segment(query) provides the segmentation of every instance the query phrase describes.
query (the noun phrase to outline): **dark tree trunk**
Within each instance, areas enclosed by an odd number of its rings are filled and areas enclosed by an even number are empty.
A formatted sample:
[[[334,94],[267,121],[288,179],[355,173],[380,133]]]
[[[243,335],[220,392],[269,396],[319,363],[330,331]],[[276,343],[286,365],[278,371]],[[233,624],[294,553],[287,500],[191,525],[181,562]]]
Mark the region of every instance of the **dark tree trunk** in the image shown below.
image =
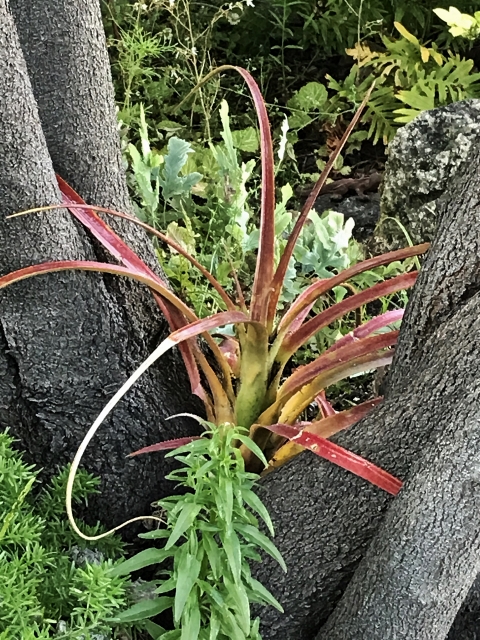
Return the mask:
[[[0,274],[31,264],[53,259],[95,259],[98,248],[68,213],[37,214],[26,218],[5,221],[5,215],[37,205],[52,204],[60,201],[53,170],[60,171],[90,201],[125,208],[129,206],[116,133],[112,92],[100,29],[97,2],[71,3],[25,2],[37,34],[23,35],[29,71],[34,77],[35,94],[43,110],[40,117],[14,23],[4,0],[0,0]],[[50,471],[70,461],[87,429],[108,399],[151,351],[167,328],[146,290],[94,274],[64,273],[28,280],[0,293],[0,419],[3,426],[9,426],[31,459]],[[86,467],[104,479],[101,497],[91,503],[89,518],[117,524],[127,517],[149,512],[149,502],[172,490],[166,481],[164,459],[149,455],[127,462],[124,455],[145,444],[199,430],[193,423],[165,422],[164,417],[185,410],[188,385],[182,363],[177,353],[162,361],[120,405],[85,455]],[[92,48],[96,63],[104,69],[90,76],[85,54],[79,61],[67,45],[87,32],[74,32],[75,23],[67,23],[67,13],[80,24],[84,12],[86,27],[94,32]],[[63,85],[43,84],[33,68],[46,70],[45,81],[56,64],[64,68]],[[156,264],[143,233],[129,232],[129,242]],[[76,71],[70,76],[57,57],[61,53]],[[81,65],[87,65],[84,84],[77,83]],[[59,108],[56,99],[67,89],[68,99]],[[43,26],[47,17],[54,31],[50,38]],[[68,104],[82,103],[78,113]]]
[[[258,574],[285,607],[285,617],[270,609],[264,613],[263,639],[313,638],[328,619],[351,580],[351,586],[319,638],[374,638],[425,637],[419,630],[410,590],[416,587],[407,576],[420,576],[425,589],[436,582],[446,588],[443,596],[450,607],[438,617],[438,627],[429,638],[443,639],[479,568],[477,544],[478,527],[475,462],[480,453],[475,414],[479,405],[478,390],[480,343],[480,264],[478,248],[480,229],[480,207],[474,194],[479,191],[479,150],[445,199],[437,237],[427,258],[409,305],[384,404],[358,425],[337,437],[336,441],[408,481],[397,501],[357,478],[306,453],[265,479],[263,499],[271,511],[278,533],[276,541],[290,569],[286,576],[268,559],[259,567]],[[419,544],[422,531],[428,531],[431,545],[445,524],[460,521],[472,524],[460,533],[455,526],[449,533],[453,548],[440,544],[430,559],[427,545],[413,554],[411,514],[418,514],[415,532]],[[376,618],[365,632],[361,622],[366,610],[354,611],[359,602],[365,607],[376,602]],[[388,625],[402,615],[408,619],[411,635],[394,632]],[[426,602],[424,616],[436,617],[434,605]],[[357,567],[380,527],[382,532],[374,541],[357,574]],[[392,585],[382,582],[388,571]],[[457,546],[461,536],[466,549]],[[336,636],[332,630],[337,624],[340,630]],[[422,519],[418,511],[421,506],[425,507]],[[387,521],[382,522],[389,506]],[[386,593],[381,603],[379,593]]]

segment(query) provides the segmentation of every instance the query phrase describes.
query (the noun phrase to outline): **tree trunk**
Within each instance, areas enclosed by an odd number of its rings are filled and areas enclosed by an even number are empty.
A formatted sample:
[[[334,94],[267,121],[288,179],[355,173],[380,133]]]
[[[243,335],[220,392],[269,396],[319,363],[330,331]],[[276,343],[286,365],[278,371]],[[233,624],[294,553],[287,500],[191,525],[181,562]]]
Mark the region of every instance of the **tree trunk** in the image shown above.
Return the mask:
[[[10,427],[32,459],[50,472],[71,460],[87,429],[106,402],[154,347],[167,328],[144,288],[116,284],[115,280],[94,274],[64,273],[44,276],[21,283],[0,293],[0,398],[0,421]],[[91,76],[90,84],[78,85],[75,78],[68,94],[68,104],[82,101],[83,116],[54,108],[55,92],[52,84],[45,87],[41,121],[15,26],[5,0],[0,0],[0,273],[51,259],[95,259],[98,248],[68,213],[46,213],[7,221],[4,216],[29,207],[60,202],[53,170],[61,171],[86,198],[125,208],[129,204],[116,137],[113,103],[104,53],[104,72]],[[174,353],[140,382],[117,409],[85,455],[86,467],[103,478],[102,494],[89,505],[89,520],[99,519],[109,525],[149,511],[150,502],[173,489],[164,479],[167,468],[162,458],[147,455],[126,462],[125,455],[144,445],[199,430],[191,421],[163,421],[169,415],[186,410],[187,381],[181,359]],[[49,13],[53,3],[24,3],[39,30],[23,40],[25,48],[43,43],[46,49],[35,65],[44,70],[60,61],[50,54],[50,47],[71,60],[66,41],[74,41],[78,35],[61,26],[60,16]],[[57,37],[47,37],[41,29],[39,6],[58,28]],[[147,246],[144,236],[136,230],[128,235],[134,249]],[[77,3],[87,16],[99,16],[96,2]],[[80,9],[64,5],[64,14],[71,12],[80,22]],[[104,132],[105,155],[102,163],[100,130]],[[152,249],[143,248],[152,266],[155,262]],[[34,83],[40,104],[41,83],[38,77]],[[92,119],[86,118],[89,100]],[[198,412],[198,404],[192,402],[191,409]],[[92,48],[100,50],[100,40]]]
[[[332,620],[352,634],[337,637],[381,637],[385,639],[400,637],[383,625],[390,615],[395,620],[396,612],[387,609],[385,600],[377,609],[380,636],[364,634],[359,615],[355,615],[349,593],[362,594],[364,606],[375,596],[372,585],[378,580],[377,588],[388,590],[381,582],[378,565],[373,562],[378,551],[373,547],[356,575],[357,567],[382,523],[386,509],[391,505],[392,512],[384,526],[381,545],[404,558],[398,572],[423,575],[423,583],[434,582],[436,569],[443,563],[453,562],[451,571],[471,560],[472,564],[467,574],[444,582],[451,608],[442,621],[442,632],[429,636],[439,640],[445,636],[463,597],[471,585],[478,566],[475,558],[477,529],[472,525],[464,534],[465,544],[470,546],[469,557],[457,548],[448,557],[446,547],[438,548],[438,556],[425,566],[425,549],[410,557],[404,556],[400,541],[407,544],[411,526],[409,515],[419,508],[417,492],[428,490],[423,474],[443,473],[429,497],[431,512],[426,509],[424,521],[416,523],[419,531],[435,522],[435,518],[459,517],[476,522],[476,501],[468,482],[474,483],[474,457],[480,453],[475,434],[460,431],[457,444],[453,429],[459,426],[456,416],[462,416],[473,429],[478,400],[480,341],[480,301],[477,294],[480,287],[480,267],[478,244],[480,229],[480,207],[474,195],[479,189],[480,152],[478,149],[444,201],[438,233],[414,290],[403,327],[384,403],[362,422],[337,437],[336,441],[409,482],[397,500],[344,471],[307,453],[265,479],[263,499],[271,511],[278,534],[276,542],[290,570],[286,575],[267,558],[259,568],[257,577],[265,582],[286,609],[284,617],[271,609],[264,611],[263,640],[313,639],[334,609],[354,574],[352,585]],[[472,476],[462,489],[460,480],[450,488],[447,481],[463,463],[472,464],[463,472]],[[409,603],[408,580],[404,579],[395,597],[403,600],[404,612]],[[454,494],[464,492],[463,503],[453,506],[448,501],[448,491]],[[333,622],[319,638],[332,637]],[[372,575],[368,583],[362,582],[367,572]],[[439,457],[444,448],[452,455]],[[396,547],[392,549],[389,540],[396,540]],[[377,549],[383,550],[376,538]]]

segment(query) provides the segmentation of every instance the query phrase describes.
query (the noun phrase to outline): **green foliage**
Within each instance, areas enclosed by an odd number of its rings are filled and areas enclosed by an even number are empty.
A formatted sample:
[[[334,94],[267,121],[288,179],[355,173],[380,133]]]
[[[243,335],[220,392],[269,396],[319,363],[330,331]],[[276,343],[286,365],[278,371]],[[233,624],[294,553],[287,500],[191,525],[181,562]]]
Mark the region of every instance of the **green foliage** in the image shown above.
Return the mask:
[[[127,580],[109,575],[115,559],[122,555],[122,544],[117,538],[110,538],[91,551],[70,529],[65,513],[64,496],[68,471],[64,471],[53,479],[50,484],[39,490],[36,470],[24,463],[20,454],[13,449],[14,439],[6,433],[0,433],[0,576],[0,639],[42,640],[53,637],[86,640],[99,633],[112,638],[112,625],[106,620],[126,603]],[[82,470],[75,488],[75,501],[82,502],[98,490],[98,480]],[[92,536],[101,529],[97,527],[86,527]]]
[[[354,109],[372,84],[372,76],[362,78],[363,69],[372,69],[376,80],[376,87],[372,93],[364,120],[370,124],[367,137],[373,139],[374,144],[381,140],[386,144],[392,139],[399,124],[407,123],[423,111],[467,98],[480,96],[480,73],[472,73],[474,62],[449,51],[445,56],[434,42],[431,47],[425,46],[399,22],[394,24],[402,37],[395,39],[381,36],[385,51],[372,50],[367,44],[357,43],[356,48],[347,51],[357,62],[352,68],[346,80],[342,84],[330,78],[329,87],[337,92],[332,102],[332,111],[339,114],[348,109],[348,102]]]
[[[261,640],[259,632],[259,619],[251,620],[250,603],[270,604],[282,611],[282,607],[274,598],[251,574],[250,562],[261,560],[261,553],[267,553],[277,560],[286,571],[283,559],[267,535],[260,531],[258,515],[273,536],[273,525],[265,507],[253,490],[258,475],[245,472],[244,461],[236,444],[239,440],[263,458],[263,454],[247,436],[247,429],[201,422],[206,426],[205,436],[169,453],[180,463],[180,467],[166,477],[187,491],[184,495],[165,498],[157,503],[164,513],[165,527],[141,535],[144,539],[165,541],[162,549],[155,547],[143,551],[111,570],[111,576],[122,576],[147,566],[160,564],[162,578],[151,582],[156,598],[134,606],[114,618],[119,622],[144,620],[167,608],[173,608],[174,631],[166,631],[157,626],[145,625],[150,635],[158,640],[189,638],[214,639]]]
[[[140,149],[129,143],[128,151],[132,173],[131,181],[138,196],[137,215],[158,230],[166,229],[166,234],[197,258],[230,293],[234,291],[233,269],[237,273],[241,283],[248,287],[251,278],[247,265],[254,264],[259,236],[250,202],[255,196],[254,187],[248,188],[255,165],[255,161],[242,162],[239,157],[240,149],[258,150],[258,136],[255,129],[231,131],[227,101],[222,101],[219,111],[223,143],[206,147],[193,146],[175,137],[170,138],[165,155],[151,148],[143,108],[140,106]],[[307,285],[311,277],[326,277],[350,265],[347,247],[353,230],[353,221],[344,221],[343,215],[333,212],[327,212],[321,216],[312,211],[309,222],[302,231],[288,271],[285,289],[281,299],[282,305],[292,300]],[[164,271],[175,286],[193,305],[197,314],[202,317],[213,310],[223,308],[218,296],[203,284],[197,272],[186,259],[173,250],[158,247],[158,254]],[[294,223],[296,214],[286,207],[294,194],[288,184],[281,189],[282,197],[276,208],[276,236],[275,255],[278,262]],[[294,98],[299,106],[314,104],[321,92],[319,83],[312,83]]]

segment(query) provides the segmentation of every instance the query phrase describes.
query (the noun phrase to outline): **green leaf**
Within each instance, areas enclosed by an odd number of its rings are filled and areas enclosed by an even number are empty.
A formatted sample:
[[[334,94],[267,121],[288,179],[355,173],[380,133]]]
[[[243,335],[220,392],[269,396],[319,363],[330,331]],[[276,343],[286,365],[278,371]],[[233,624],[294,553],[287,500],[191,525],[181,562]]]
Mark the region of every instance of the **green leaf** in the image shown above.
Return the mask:
[[[272,542],[262,533],[257,529],[251,525],[239,523],[234,523],[235,529],[248,541],[260,547],[278,562],[284,571],[288,571],[286,565],[280,553]]]
[[[176,586],[176,580],[172,577],[167,580],[155,589],[155,594],[167,593],[174,590]]]
[[[207,582],[199,579],[197,583],[200,588],[204,590],[205,592],[211,599],[216,605],[222,609],[226,606],[225,601],[220,591]]]
[[[114,576],[121,576],[126,575],[150,565],[154,564],[158,564],[162,562],[167,558],[173,556],[173,551],[169,551],[165,549],[150,548],[140,552],[131,558],[114,567],[108,571],[109,575]]]
[[[224,517],[227,527],[230,527],[232,521],[233,507],[233,486],[231,478],[221,475],[220,474],[219,481],[218,493],[216,497],[217,507],[219,504],[219,500],[223,508]],[[222,508],[218,507],[220,512]]]
[[[145,533],[141,533],[137,536],[144,539],[157,539],[168,538],[170,534],[170,531],[166,529],[154,529],[154,530]]]
[[[265,466],[269,465],[266,458],[259,446],[251,439],[247,436],[239,434],[235,437],[239,440],[258,457]]]
[[[205,551],[207,555],[210,567],[212,571],[213,576],[215,580],[219,580],[222,574],[222,552],[216,543],[213,536],[208,532],[204,531],[202,536],[203,544]]]
[[[201,564],[194,555],[184,551],[180,559],[176,579],[176,586],[174,608],[174,617],[176,625],[180,622],[186,603],[198,577],[200,572]]]
[[[175,196],[189,195],[192,187],[200,181],[202,177],[201,173],[194,172],[184,176],[178,175],[188,159],[188,154],[193,153],[190,143],[173,136],[169,141],[168,146],[168,152],[164,159],[164,163],[158,181],[162,189],[163,199],[168,200]]]
[[[161,635],[165,633],[165,629],[151,621],[152,620],[146,620],[144,623],[144,627],[150,635],[154,640],[158,640],[159,639]]]
[[[268,528],[271,535],[274,536],[274,529],[273,524],[267,509],[258,496],[251,490],[242,490],[242,495],[243,499],[251,509],[255,511],[264,521]]]
[[[155,616],[172,607],[173,602],[173,598],[169,597],[163,597],[155,599],[143,600],[135,604],[125,611],[115,616],[112,620],[119,623],[127,623],[136,622]]]
[[[325,86],[317,82],[309,82],[298,91],[290,102],[294,103],[294,106],[307,112],[320,109],[324,105],[328,98],[328,93]]]
[[[175,630],[171,631],[168,631],[163,635],[158,639],[160,640],[180,640],[181,634],[181,630]]]
[[[248,635],[250,630],[250,606],[248,596],[244,586],[240,582],[234,583],[230,581],[227,577],[224,577],[224,583],[230,597],[236,613],[234,614],[238,624],[246,636]]]
[[[198,640],[200,629],[201,621],[200,608],[199,603],[197,598],[195,598],[193,603],[189,603],[185,611],[182,621],[182,629],[181,640]]]
[[[240,627],[231,611],[226,608],[222,613],[222,627],[226,628],[224,632],[227,637],[231,640],[247,640],[245,635]]]
[[[222,535],[221,537],[224,549],[227,556],[230,568],[235,582],[239,582],[241,578],[241,573],[242,555],[240,541],[234,530],[229,530]]]
[[[258,151],[259,145],[258,135],[257,130],[253,127],[248,127],[242,130],[232,131],[232,138],[234,147],[243,151],[247,152],[254,153]]]
[[[217,640],[218,635],[220,631],[221,625],[219,618],[216,616],[215,611],[212,611],[210,618],[210,627],[209,640]]]
[[[282,606],[266,588],[258,581],[252,578],[249,579],[249,584],[255,596],[265,603],[270,605],[276,608],[283,614],[284,610]]]
[[[166,544],[165,548],[166,550],[171,549],[187,529],[191,527],[195,519],[203,506],[192,502],[187,502],[183,507],[176,522],[173,530]]]

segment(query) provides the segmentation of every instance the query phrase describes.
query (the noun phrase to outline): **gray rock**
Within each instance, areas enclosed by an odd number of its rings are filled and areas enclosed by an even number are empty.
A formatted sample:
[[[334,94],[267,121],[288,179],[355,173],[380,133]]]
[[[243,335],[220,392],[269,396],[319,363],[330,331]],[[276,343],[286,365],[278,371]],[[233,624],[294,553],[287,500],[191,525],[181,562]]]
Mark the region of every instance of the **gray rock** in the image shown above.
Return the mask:
[[[373,193],[362,196],[350,196],[337,200],[329,194],[320,195],[315,202],[314,209],[320,214],[327,210],[333,210],[342,213],[347,221],[348,218],[353,218],[355,225],[352,236],[357,240],[361,242],[367,241],[373,234],[379,219],[380,213],[380,197],[378,193]]]
[[[395,222],[383,221],[387,217],[396,217],[407,230],[413,242],[418,243],[432,240],[436,229],[437,217],[437,202],[459,169],[468,159],[472,149],[480,144],[480,100],[470,99],[422,113],[413,121],[400,129],[387,149],[388,159],[383,180],[381,203],[381,225],[377,232],[382,236],[388,236],[390,248],[407,244],[405,235]]]

